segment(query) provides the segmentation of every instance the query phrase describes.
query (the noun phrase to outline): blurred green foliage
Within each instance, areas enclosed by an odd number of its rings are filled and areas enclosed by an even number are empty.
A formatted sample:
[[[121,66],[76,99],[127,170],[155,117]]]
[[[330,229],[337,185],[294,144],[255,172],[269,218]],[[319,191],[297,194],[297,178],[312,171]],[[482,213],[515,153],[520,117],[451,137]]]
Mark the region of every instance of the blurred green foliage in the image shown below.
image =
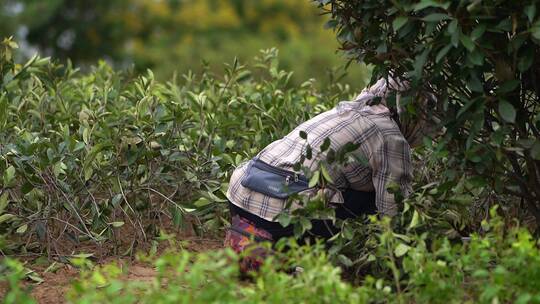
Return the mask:
[[[323,246],[319,245],[298,247],[294,242],[281,242],[274,253],[268,257],[258,273],[253,273],[251,282],[240,279],[238,263],[239,257],[229,249],[212,252],[193,253],[183,250],[169,250],[156,259],[144,258],[152,261],[156,272],[151,280],[129,280],[125,266],[112,264],[93,267],[88,260],[80,259],[76,265],[83,265],[80,278],[74,281],[65,298],[71,303],[345,303],[540,303],[540,253],[537,240],[525,229],[517,227],[506,229],[501,219],[492,208],[492,219],[483,223],[487,232],[483,235],[474,235],[465,242],[453,242],[443,237],[434,237],[427,233],[420,235],[399,235],[388,225],[388,221],[372,223],[379,228],[374,241],[376,245],[369,258],[380,265],[368,274],[360,277],[354,282],[344,280],[349,271],[335,266]],[[36,303],[27,294],[27,289],[23,283],[28,271],[21,263],[11,259],[0,261],[0,278],[9,281],[5,303]],[[291,275],[287,272],[299,266],[304,270]]]
[[[262,1],[240,0],[203,0],[193,1],[171,0],[117,0],[113,1],[57,0],[44,1],[24,0],[6,0],[0,7],[0,37],[14,36],[19,41],[24,40],[44,54],[71,60],[78,65],[92,63],[99,58],[109,58],[120,67],[134,63],[137,70],[143,71],[150,67],[159,79],[167,79],[175,72],[182,74],[189,70],[200,71],[204,59],[214,71],[221,69],[223,62],[231,62],[235,56],[242,61],[250,60],[261,49],[277,47],[281,50],[281,67],[296,72],[292,80],[295,85],[306,79],[315,78],[327,82],[335,80],[327,78],[327,70],[346,65],[345,59],[335,53],[338,45],[332,32],[322,28],[325,21],[311,1],[266,0]],[[351,66],[345,81],[359,88],[364,85],[368,74],[365,66]]]

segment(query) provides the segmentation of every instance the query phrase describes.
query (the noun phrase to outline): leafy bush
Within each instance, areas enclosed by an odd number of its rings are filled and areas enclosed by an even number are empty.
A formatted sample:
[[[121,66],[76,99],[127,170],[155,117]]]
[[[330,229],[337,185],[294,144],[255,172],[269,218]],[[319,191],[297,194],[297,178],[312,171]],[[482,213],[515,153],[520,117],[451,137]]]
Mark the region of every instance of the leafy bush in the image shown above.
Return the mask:
[[[161,217],[170,217],[176,225],[187,225],[186,216],[191,213],[206,226],[194,225],[196,229],[221,226],[223,209],[214,206],[225,201],[224,193],[230,169],[254,154],[275,139],[285,134],[300,122],[328,108],[339,98],[349,93],[349,87],[334,84],[322,93],[315,89],[312,81],[293,88],[288,82],[292,73],[278,70],[277,50],[262,51],[255,69],[251,70],[236,61],[226,67],[223,79],[208,73],[199,76],[187,74],[181,82],[177,79],[164,83],[156,82],[151,71],[141,76],[115,72],[102,61],[90,74],[82,74],[69,65],[63,66],[44,58],[35,57],[23,65],[13,62],[14,41],[4,40],[1,46],[0,74],[4,75],[0,88],[0,126],[0,169],[2,173],[0,193],[0,233],[10,238],[3,246],[6,253],[25,251],[42,251],[64,253],[81,241],[90,240],[98,244],[110,243],[134,248],[139,240],[146,240],[159,232]],[[129,234],[129,238],[118,238],[119,234]]]
[[[492,202],[500,200],[509,216],[524,218],[531,215],[536,218],[536,226],[540,228],[540,151],[539,130],[540,126],[538,81],[540,40],[540,24],[537,1],[442,1],[420,0],[381,1],[317,0],[319,4],[333,16],[328,25],[334,28],[344,50],[352,57],[374,65],[373,80],[392,72],[409,79],[413,88],[411,93],[405,100],[411,116],[418,116],[427,109],[416,104],[413,97],[420,91],[430,91],[438,97],[437,107],[432,112],[439,115],[445,128],[445,135],[434,147],[437,157],[447,159],[449,167],[442,175],[445,181],[454,185],[465,182],[467,189],[486,188],[504,197],[486,199]]]
[[[539,244],[526,229],[518,227],[507,229],[494,208],[491,213],[493,220],[482,223],[487,232],[484,236],[474,235],[464,243],[450,241],[445,238],[433,238],[428,234],[404,236],[396,233],[387,222],[374,223],[379,226],[373,258],[380,264],[379,269],[361,278],[354,284],[342,278],[344,272],[331,264],[324,248],[321,244],[300,247],[289,241],[281,243],[278,248],[288,247],[288,251],[278,251],[267,259],[260,272],[253,274],[250,281],[241,281],[237,262],[239,257],[230,250],[194,254],[184,251],[166,253],[155,261],[156,277],[150,281],[128,281],[122,276],[125,269],[114,265],[106,265],[82,273],[80,279],[74,283],[66,298],[72,303],[275,303],[279,302],[324,303],[540,303],[540,257]],[[293,275],[284,272],[297,266],[304,270]],[[10,294],[22,297],[14,288]],[[17,286],[18,280],[13,280],[13,286]],[[21,268],[11,261],[10,265]]]
[[[155,280],[149,284],[138,282],[126,282],[121,280],[121,270],[114,266],[109,266],[83,275],[80,281],[74,284],[68,298],[75,303],[133,303],[137,302],[148,303],[256,303],[265,302],[274,303],[287,301],[318,303],[328,303],[332,301],[345,302],[356,302],[361,300],[350,284],[341,281],[339,269],[329,264],[321,248],[306,248],[292,250],[287,255],[306,270],[296,276],[292,276],[280,270],[280,262],[274,257],[269,258],[261,270],[260,275],[254,278],[252,283],[240,282],[236,255],[230,250],[211,253],[203,253],[195,255],[186,252],[165,254],[155,262],[157,273]],[[367,295],[363,295],[364,302]]]

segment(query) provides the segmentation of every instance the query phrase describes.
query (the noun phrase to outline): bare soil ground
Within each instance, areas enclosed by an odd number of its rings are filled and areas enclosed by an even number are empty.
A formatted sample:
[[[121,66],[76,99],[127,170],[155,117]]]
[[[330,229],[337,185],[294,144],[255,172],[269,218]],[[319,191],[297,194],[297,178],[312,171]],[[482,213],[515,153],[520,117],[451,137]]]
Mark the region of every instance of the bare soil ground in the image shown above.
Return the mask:
[[[79,270],[68,263],[65,264],[59,263],[57,269],[53,272],[46,270],[49,265],[36,265],[32,259],[26,259],[26,266],[36,272],[44,281],[39,284],[29,282],[25,283],[31,287],[31,296],[39,303],[47,304],[52,303],[65,303],[65,296],[71,285],[71,283],[79,277]],[[155,274],[155,270],[151,264],[137,261],[134,257],[111,256],[107,256],[95,261],[96,265],[103,265],[111,263],[115,263],[122,266],[126,271],[122,278],[126,280],[135,281],[151,281]],[[218,236],[207,238],[178,234],[176,240],[182,241],[186,245],[181,248],[194,252],[198,252],[218,249],[222,247],[222,239]],[[0,300],[8,287],[4,283],[0,282]],[[158,248],[157,256],[169,246],[165,244],[161,244]],[[86,252],[92,252],[91,248],[87,248]]]

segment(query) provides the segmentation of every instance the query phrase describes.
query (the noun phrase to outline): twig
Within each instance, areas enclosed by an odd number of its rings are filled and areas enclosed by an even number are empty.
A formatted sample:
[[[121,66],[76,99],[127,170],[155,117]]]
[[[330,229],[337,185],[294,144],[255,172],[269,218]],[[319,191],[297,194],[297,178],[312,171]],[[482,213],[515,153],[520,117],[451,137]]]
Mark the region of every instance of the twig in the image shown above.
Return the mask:
[[[117,181],[120,188],[121,194],[124,200],[127,205],[135,215],[137,214],[131,206],[125,194],[119,178],[119,176],[117,176]],[[141,223],[138,219],[137,222],[141,230],[141,232],[145,241],[147,240],[147,237],[143,227]],[[129,215],[125,214],[128,216],[129,219]]]
[[[77,211],[75,207],[71,202],[69,198],[62,189],[61,189],[52,181],[51,185],[48,184],[45,177],[41,174],[42,179],[47,185],[51,186],[61,193],[65,200],[69,205],[72,209],[73,213],[74,213],[84,229],[89,236],[93,241],[98,242],[92,235],[90,231],[84,222],[84,221],[80,215]]]
[[[137,190],[145,190],[153,192],[157,194],[163,198],[168,202],[172,204],[179,209],[185,214],[186,214],[190,213],[183,207],[179,205],[168,197],[162,193],[154,189],[149,187],[144,187],[146,188],[141,188]],[[195,216],[196,219],[198,223],[202,225],[202,223],[199,218]]]

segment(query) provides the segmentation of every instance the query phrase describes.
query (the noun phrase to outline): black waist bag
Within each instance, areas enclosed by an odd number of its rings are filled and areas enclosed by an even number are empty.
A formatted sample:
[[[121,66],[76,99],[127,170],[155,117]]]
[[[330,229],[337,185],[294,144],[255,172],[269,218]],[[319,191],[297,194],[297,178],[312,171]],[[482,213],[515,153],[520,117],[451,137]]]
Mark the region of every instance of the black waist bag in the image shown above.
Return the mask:
[[[246,175],[240,184],[249,189],[274,198],[285,199],[294,194],[309,189],[308,181],[305,177],[294,172],[278,168],[275,167],[264,162],[259,159],[255,158],[248,163],[247,171]]]

